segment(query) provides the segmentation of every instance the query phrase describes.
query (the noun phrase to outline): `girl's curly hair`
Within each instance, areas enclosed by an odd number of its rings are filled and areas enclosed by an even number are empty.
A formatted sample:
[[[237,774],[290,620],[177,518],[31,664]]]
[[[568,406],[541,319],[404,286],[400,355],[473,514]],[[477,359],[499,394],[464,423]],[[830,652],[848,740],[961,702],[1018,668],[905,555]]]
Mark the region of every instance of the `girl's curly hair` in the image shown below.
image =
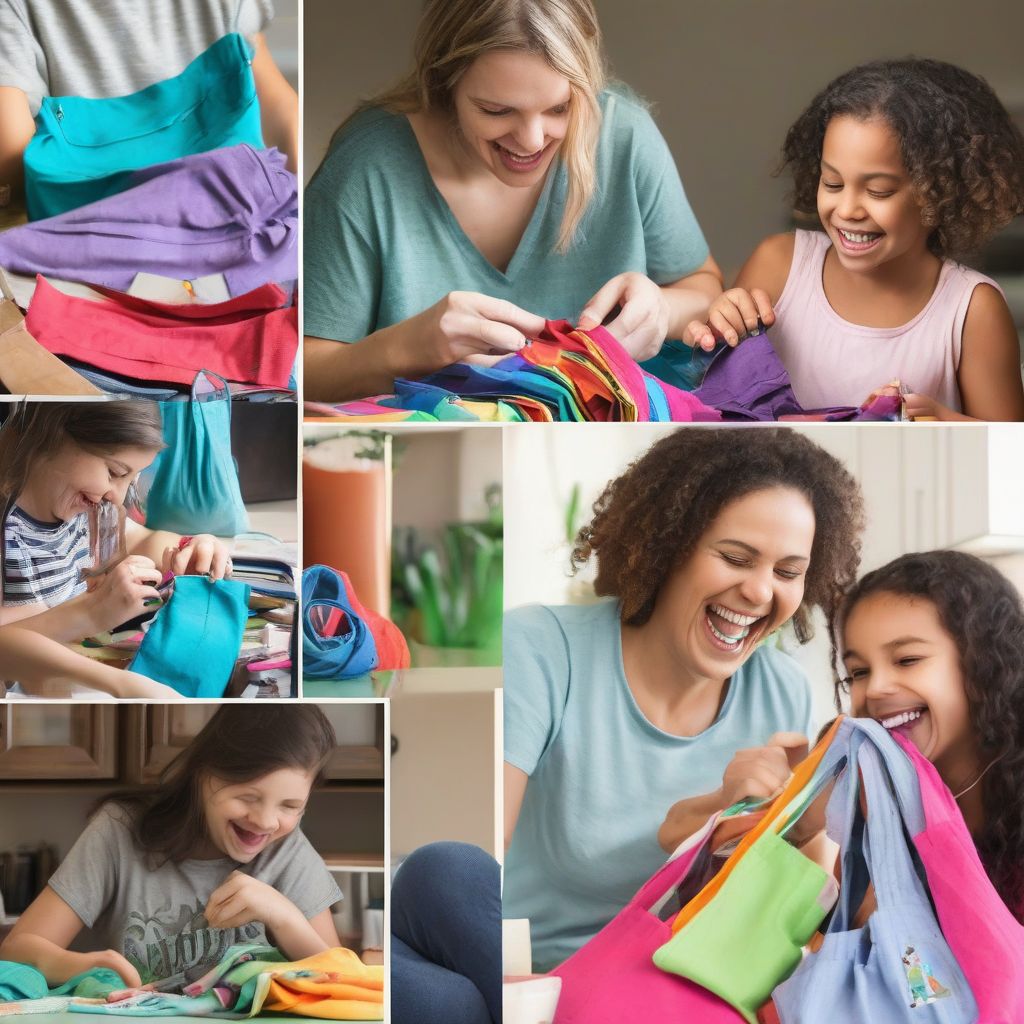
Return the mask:
[[[927,600],[935,607],[943,628],[957,644],[972,726],[986,764],[997,761],[981,781],[985,824],[975,842],[992,881],[1009,908],[1024,922],[1024,604],[1019,593],[1001,573],[979,558],[960,552],[942,550],[907,554],[864,576],[848,593],[831,625],[833,664],[835,668],[843,624],[856,604],[872,594],[883,593]],[[836,699],[838,708],[842,684],[836,679]]]
[[[571,560],[578,568],[596,552],[598,567],[595,588],[599,595],[615,596],[620,601],[622,622],[639,626],[649,619],[665,580],[690,557],[700,538],[726,505],[753,492],[776,487],[792,488],[803,494],[813,508],[816,525],[803,600],[793,619],[796,636],[802,644],[813,636],[809,612],[818,605],[830,616],[845,590],[854,583],[860,556],[860,537],[865,521],[860,487],[841,462],[803,435],[790,428],[684,427],[657,442],[619,477],[611,481],[595,503],[593,520],[579,531]]]
[[[960,257],[977,251],[990,236],[1024,210],[1024,138],[989,85],[982,78],[954,65],[931,59],[908,58],[867,62],[839,76],[821,91],[787,132],[779,173],[789,166],[794,178],[794,206],[801,212],[815,215],[824,135],[833,117],[847,115],[862,120],[884,118],[898,139],[903,163],[919,198],[923,223],[932,230],[927,244],[939,258]]]

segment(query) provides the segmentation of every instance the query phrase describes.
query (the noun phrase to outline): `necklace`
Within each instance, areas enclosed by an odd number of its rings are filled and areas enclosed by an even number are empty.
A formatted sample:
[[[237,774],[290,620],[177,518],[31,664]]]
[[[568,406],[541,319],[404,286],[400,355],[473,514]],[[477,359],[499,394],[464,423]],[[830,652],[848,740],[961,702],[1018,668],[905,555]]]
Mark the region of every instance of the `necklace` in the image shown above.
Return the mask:
[[[977,785],[994,764],[1001,760],[1004,755],[1000,755],[992,760],[970,784],[958,793],[954,794],[954,799],[958,800]]]

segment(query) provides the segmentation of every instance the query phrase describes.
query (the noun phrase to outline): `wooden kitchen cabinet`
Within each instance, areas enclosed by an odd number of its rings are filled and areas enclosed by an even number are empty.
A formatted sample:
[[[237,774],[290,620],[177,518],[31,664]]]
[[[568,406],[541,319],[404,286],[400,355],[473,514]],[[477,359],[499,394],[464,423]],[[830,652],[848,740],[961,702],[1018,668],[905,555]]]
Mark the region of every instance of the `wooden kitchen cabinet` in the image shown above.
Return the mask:
[[[110,705],[84,704],[54,704],[28,706],[10,703],[0,705],[0,781],[116,780],[118,772],[118,708]]]

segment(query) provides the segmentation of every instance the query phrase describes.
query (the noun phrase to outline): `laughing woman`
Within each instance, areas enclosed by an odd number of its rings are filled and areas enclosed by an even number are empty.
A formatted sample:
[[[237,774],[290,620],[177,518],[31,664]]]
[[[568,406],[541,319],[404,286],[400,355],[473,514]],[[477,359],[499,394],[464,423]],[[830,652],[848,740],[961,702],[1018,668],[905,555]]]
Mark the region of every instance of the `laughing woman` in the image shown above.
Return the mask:
[[[812,714],[809,686],[800,666],[770,640],[789,621],[800,643],[811,638],[810,613],[816,605],[829,613],[856,577],[863,520],[859,486],[836,459],[795,431],[687,428],[663,439],[607,487],[595,506],[595,518],[579,535],[572,560],[578,565],[597,556],[596,592],[609,600],[586,606],[528,607],[509,612],[504,628],[506,861],[503,916],[530,919],[535,971],[548,971],[580,947],[619,911],[672,850],[712,814],[744,797],[769,796],[787,779],[791,760],[805,752]]]
[[[622,307],[608,327],[638,361],[656,355],[666,337],[680,337],[689,317],[702,318],[721,289],[721,276],[684,194],[672,155],[643,103],[622,86],[607,86],[600,32],[591,0],[428,0],[418,27],[414,69],[393,89],[367,102],[341,126],[305,194],[305,361],[307,398],[334,401],[391,391],[395,377],[415,378],[469,357],[516,351],[543,327],[543,318],[577,318],[581,327],[595,326],[617,307]]]

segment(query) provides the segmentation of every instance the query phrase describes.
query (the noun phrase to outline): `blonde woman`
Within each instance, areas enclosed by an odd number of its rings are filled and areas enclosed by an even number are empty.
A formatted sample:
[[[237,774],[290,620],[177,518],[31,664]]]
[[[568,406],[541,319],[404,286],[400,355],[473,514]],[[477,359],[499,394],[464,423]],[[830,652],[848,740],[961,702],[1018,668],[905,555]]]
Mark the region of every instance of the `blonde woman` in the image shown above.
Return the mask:
[[[516,352],[550,318],[569,317],[585,327],[600,323],[617,308],[609,327],[637,361],[650,358],[721,292],[721,275],[687,201],[671,153],[643,103],[622,85],[607,85],[599,26],[591,0],[428,0],[417,32],[414,70],[393,89],[365,103],[341,126],[305,194],[305,379],[307,398],[334,401],[391,391],[395,377],[417,378],[458,360]]]

